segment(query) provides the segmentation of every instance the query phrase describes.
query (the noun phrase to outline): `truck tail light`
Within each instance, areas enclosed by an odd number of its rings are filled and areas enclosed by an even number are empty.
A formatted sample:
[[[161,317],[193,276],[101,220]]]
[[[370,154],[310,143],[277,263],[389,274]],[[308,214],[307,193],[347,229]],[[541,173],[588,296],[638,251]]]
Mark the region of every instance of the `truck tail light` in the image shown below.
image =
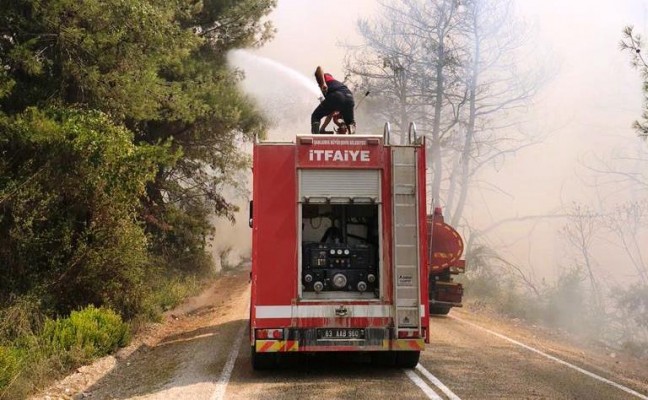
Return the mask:
[[[453,274],[460,274],[465,272],[465,267],[455,266],[451,266],[449,269],[450,273]]]
[[[255,335],[256,339],[269,339],[282,340],[284,336],[283,329],[256,329],[256,334]]]
[[[398,337],[399,339],[412,338],[419,338],[420,336],[419,331],[417,330],[399,330],[398,333]]]

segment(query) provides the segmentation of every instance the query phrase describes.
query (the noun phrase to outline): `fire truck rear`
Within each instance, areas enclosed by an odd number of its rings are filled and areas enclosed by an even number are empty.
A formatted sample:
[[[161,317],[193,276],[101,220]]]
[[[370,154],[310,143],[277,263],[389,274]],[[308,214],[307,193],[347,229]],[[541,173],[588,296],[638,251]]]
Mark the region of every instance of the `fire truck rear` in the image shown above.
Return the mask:
[[[377,363],[414,368],[429,337],[425,168],[425,142],[411,134],[406,145],[391,145],[387,128],[384,136],[340,135],[297,136],[295,143],[262,142],[255,144],[253,155],[253,198],[250,223],[253,229],[253,252],[251,278],[250,340],[253,368],[271,368],[281,356],[293,352],[368,352]]]

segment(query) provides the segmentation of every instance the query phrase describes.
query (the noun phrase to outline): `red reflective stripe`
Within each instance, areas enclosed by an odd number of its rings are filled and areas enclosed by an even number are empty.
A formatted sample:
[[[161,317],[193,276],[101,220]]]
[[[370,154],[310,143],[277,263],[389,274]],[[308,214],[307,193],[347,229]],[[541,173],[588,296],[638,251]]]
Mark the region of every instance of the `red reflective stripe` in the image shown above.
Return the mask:
[[[271,348],[274,344],[276,342],[270,341],[268,341],[264,343],[260,350],[260,352],[265,352]]]

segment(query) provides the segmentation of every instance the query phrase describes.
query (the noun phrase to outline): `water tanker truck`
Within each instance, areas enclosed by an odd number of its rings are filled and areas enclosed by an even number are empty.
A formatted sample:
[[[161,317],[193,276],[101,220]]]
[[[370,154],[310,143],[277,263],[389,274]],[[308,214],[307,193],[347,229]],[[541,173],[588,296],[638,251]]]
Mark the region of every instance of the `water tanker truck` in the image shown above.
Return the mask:
[[[434,214],[427,216],[428,242],[428,275],[429,309],[430,314],[447,315],[452,307],[462,307],[463,288],[462,284],[454,281],[454,276],[465,272],[465,261],[461,259],[464,247],[462,238],[454,228],[445,222],[440,208],[435,208]]]

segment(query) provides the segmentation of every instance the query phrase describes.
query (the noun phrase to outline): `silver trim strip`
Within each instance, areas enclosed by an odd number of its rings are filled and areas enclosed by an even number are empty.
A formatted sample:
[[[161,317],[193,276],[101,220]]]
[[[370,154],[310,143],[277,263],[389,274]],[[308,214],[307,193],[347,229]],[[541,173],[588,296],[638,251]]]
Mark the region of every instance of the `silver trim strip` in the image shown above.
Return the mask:
[[[255,306],[256,314],[256,319],[283,318],[311,318],[335,316],[335,310],[340,305],[300,305],[298,306]],[[392,307],[389,305],[351,305],[345,307],[349,312],[348,317],[372,317],[377,318],[384,317],[389,318],[393,317],[392,312]],[[423,316],[426,315],[425,305],[421,304],[420,311]],[[296,314],[293,317],[293,308]]]
[[[342,306],[337,304],[335,305],[322,305],[268,306],[255,306],[256,314],[256,319],[281,318],[325,318],[336,317],[336,310]],[[347,311],[346,317],[365,318],[387,318],[392,317],[392,307],[389,305],[344,305]]]

